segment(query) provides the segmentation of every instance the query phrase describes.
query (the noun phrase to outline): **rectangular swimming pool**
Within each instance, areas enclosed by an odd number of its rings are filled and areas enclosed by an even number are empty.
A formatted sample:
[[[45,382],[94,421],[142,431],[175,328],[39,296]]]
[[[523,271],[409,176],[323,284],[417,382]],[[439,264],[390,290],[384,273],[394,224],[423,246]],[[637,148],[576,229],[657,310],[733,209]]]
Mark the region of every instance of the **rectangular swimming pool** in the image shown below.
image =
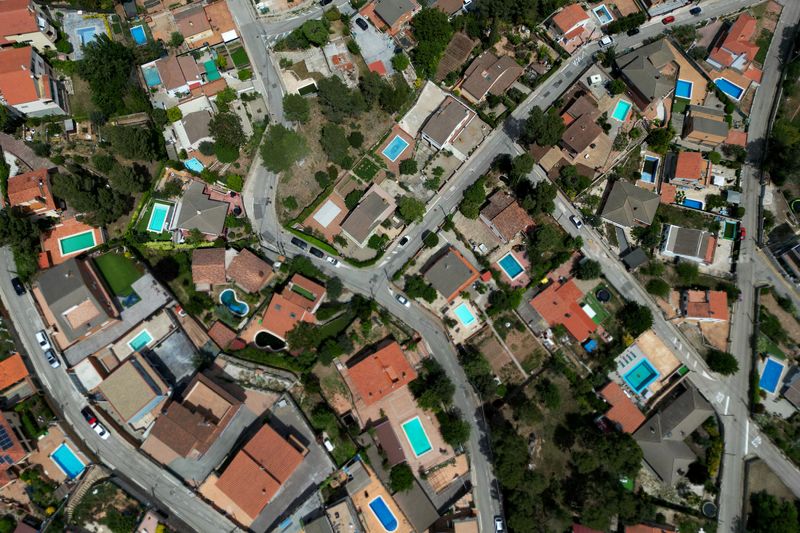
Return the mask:
[[[654,156],[646,155],[644,158],[643,166],[641,172],[641,180],[650,183],[654,183],[660,159]]]
[[[204,66],[207,76],[209,82],[217,80],[221,78],[221,75],[216,64],[214,60],[209,60],[204,63]]]
[[[96,31],[94,27],[87,27],[85,28],[75,29],[82,46],[85,46],[95,38]]]
[[[453,312],[464,326],[468,326],[473,323],[476,319],[465,302],[456,307]]]
[[[618,121],[623,122],[625,121],[632,106],[630,102],[623,100],[619,100],[615,107],[612,117],[613,118]]]
[[[379,496],[375,498],[368,504],[372,512],[381,524],[383,528],[386,532],[391,533],[397,530],[399,525],[396,517],[384,500],[382,496]]]
[[[398,157],[402,154],[409,145],[409,143],[399,135],[395,135],[391,142],[386,146],[382,152],[382,154],[386,157],[392,162],[396,161]]]
[[[147,230],[156,233],[163,233],[166,219],[170,209],[170,205],[158,202],[154,202],[150,218],[147,225]]]
[[[418,416],[402,424],[402,428],[410,445],[416,457],[419,457],[431,451],[432,447],[420,420]]]
[[[774,394],[778,386],[782,374],[785,367],[782,363],[771,357],[768,357],[767,359],[759,381],[759,387],[769,393]]]
[[[695,209],[702,210],[704,205],[702,201],[686,198],[682,201],[682,205]]]
[[[130,28],[130,32],[133,38],[137,45],[144,45],[147,41],[147,37],[144,29],[142,25],[138,25]]]
[[[192,158],[183,162],[184,165],[188,170],[193,171],[198,173],[202,172],[205,167],[197,158]]]
[[[134,351],[139,352],[149,344],[154,339],[147,329],[143,330],[127,343],[130,348]]]
[[[162,81],[160,77],[159,71],[155,65],[150,65],[152,66],[142,67],[142,72],[146,83],[148,87],[155,87],[161,85]]]
[[[86,466],[77,456],[72,450],[66,442],[61,444],[58,448],[51,453],[50,457],[57,466],[70,480],[77,478],[84,470]]]
[[[745,90],[737,85],[731,82],[725,78],[718,78],[714,80],[715,84],[721,91],[735,100],[740,100]]]
[[[615,19],[610,12],[610,10],[604,5],[600,5],[592,10],[595,15],[600,22],[604,25],[609,23]]]
[[[642,358],[635,366],[622,377],[636,394],[641,394],[645,388],[659,377],[659,373],[646,358]]]
[[[523,267],[511,252],[509,252],[498,261],[498,264],[508,277],[512,281],[521,275],[524,271]]]
[[[692,94],[693,83],[689,81],[679,79],[676,83],[675,92],[675,96],[681,98],[690,99]]]
[[[90,249],[96,246],[96,242],[93,229],[83,232],[59,239],[59,246],[62,257],[63,256],[74,254]]]

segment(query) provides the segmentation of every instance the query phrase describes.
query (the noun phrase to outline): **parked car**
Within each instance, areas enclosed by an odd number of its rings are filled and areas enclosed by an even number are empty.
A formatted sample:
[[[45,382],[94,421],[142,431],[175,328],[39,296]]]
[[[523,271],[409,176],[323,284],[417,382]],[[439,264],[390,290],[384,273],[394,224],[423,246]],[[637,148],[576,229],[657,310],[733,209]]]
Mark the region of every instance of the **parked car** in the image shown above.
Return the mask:
[[[399,248],[400,247],[404,247],[409,241],[409,237],[407,236],[403,236],[398,243]]]
[[[368,29],[368,25],[366,21],[362,18],[358,17],[355,21],[356,25],[360,28],[365,31]]]
[[[744,226],[740,227],[740,231],[739,238],[740,240],[744,240],[746,237],[746,230]]]
[[[293,244],[299,248],[303,250],[305,250],[308,246],[306,242],[296,237],[292,237],[291,242]]]
[[[640,29],[637,27],[635,27],[630,29],[626,32],[628,36],[632,36],[636,35],[640,33]]]
[[[668,16],[663,19],[662,20],[662,24],[667,25],[672,23],[675,21],[675,17],[673,16]]]
[[[395,298],[398,302],[406,307],[410,307],[410,303],[408,299],[404,296],[401,294],[397,294],[396,293]]]
[[[309,251],[311,255],[313,255],[318,258],[323,259],[325,256],[324,252],[312,246]]]
[[[27,292],[23,284],[19,278],[15,277],[11,279],[11,281],[12,285],[17,295],[20,296],[26,293]]]
[[[51,348],[44,352],[45,357],[48,363],[52,368],[56,368],[60,367],[60,363],[56,355],[54,350]]]
[[[320,0],[320,4],[321,6],[325,6],[331,3],[334,0]]]
[[[700,7],[695,7],[691,9],[690,9],[689,13],[695,16],[697,16],[701,14],[702,12],[702,8]]]
[[[108,439],[110,434],[102,424],[98,422],[96,422],[93,426],[94,431],[99,435],[101,439],[106,440]]]
[[[89,425],[92,426],[97,422],[97,418],[89,407],[86,407],[81,410],[81,414]]]
[[[37,341],[42,351],[46,351],[52,349],[52,347],[50,343],[46,333],[44,330],[39,330],[35,335]]]
[[[571,215],[569,218],[576,228],[580,229],[583,225],[583,223],[581,219],[574,215]]]
[[[332,265],[338,268],[339,266],[339,260],[331,256],[327,256],[326,259],[326,261],[330,263]]]
[[[601,38],[599,45],[602,47],[610,46],[613,42],[613,40],[611,36],[606,35]]]
[[[504,525],[503,518],[500,516],[496,516],[494,517],[494,521],[495,529],[496,533],[500,533],[504,531]]]

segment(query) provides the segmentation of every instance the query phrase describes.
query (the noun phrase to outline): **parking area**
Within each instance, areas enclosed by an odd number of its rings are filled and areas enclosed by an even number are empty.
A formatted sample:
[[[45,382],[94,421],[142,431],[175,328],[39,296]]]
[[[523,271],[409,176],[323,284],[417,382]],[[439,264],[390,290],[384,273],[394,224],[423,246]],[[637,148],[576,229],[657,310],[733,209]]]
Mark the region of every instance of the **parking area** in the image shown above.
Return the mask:
[[[367,20],[360,16],[356,16],[352,18],[351,29],[351,34],[355,39],[361,51],[362,56],[367,65],[371,65],[377,61],[381,61],[387,75],[393,74],[394,70],[391,63],[395,48],[395,43],[389,35],[379,32],[373,25],[368,23],[368,27],[365,31],[354,23],[357,19]]]

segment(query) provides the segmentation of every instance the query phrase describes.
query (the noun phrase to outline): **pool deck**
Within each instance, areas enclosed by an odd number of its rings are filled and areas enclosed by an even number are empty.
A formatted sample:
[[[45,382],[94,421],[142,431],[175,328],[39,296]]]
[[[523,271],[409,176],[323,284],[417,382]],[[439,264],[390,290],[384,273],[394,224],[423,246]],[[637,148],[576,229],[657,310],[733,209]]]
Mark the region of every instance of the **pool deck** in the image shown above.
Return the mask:
[[[75,218],[67,219],[42,234],[41,239],[42,252],[40,255],[40,265],[44,268],[57,265],[80,254],[74,253],[62,256],[59,244],[59,240],[70,236],[88,231],[93,231],[96,245],[104,244],[105,240],[102,229],[93,227],[79,221]]]
[[[523,287],[527,286],[531,282],[528,271],[530,264],[526,253],[509,250],[510,251],[502,255],[493,263],[493,267],[495,267],[500,271],[503,281],[509,284],[512,288]],[[510,252],[516,260],[523,268],[523,272],[512,280],[507,274],[503,268],[499,265],[498,261],[507,255]]]
[[[70,55],[70,60],[79,60],[83,58],[83,52],[81,48],[81,42],[77,30],[92,27],[95,31],[95,37],[101,34],[108,34],[105,14],[94,14],[86,12],[82,13],[79,11],[65,10],[60,12],[64,14],[62,21],[63,30],[73,47],[73,51]],[[99,18],[88,18],[93,15]]]
[[[391,131],[385,140],[379,146],[375,151],[376,154],[380,159],[387,166],[388,170],[398,176],[400,175],[399,170],[399,165],[401,161],[411,158],[414,152],[415,146],[415,140],[398,125],[394,125]],[[383,150],[391,143],[395,136],[399,136],[409,144],[404,151],[399,155],[397,159],[393,162],[383,154]]]
[[[118,340],[111,346],[111,350],[116,358],[121,361],[133,352],[133,350],[128,343],[144,330],[147,330],[154,339],[148,344],[151,348],[164,337],[176,328],[168,311],[164,309],[157,314]]]
[[[453,342],[457,344],[463,342],[476,333],[482,328],[483,322],[474,305],[460,296],[458,296],[450,305],[446,315],[457,322],[456,326],[447,330]],[[455,309],[465,303],[476,320],[468,325],[464,326],[455,313]]]
[[[399,507],[387,490],[369,466],[363,463],[363,468],[369,473],[370,482],[364,487],[351,495],[352,502],[361,516],[365,523],[365,527],[368,533],[385,533],[385,529],[370,508],[368,504],[380,495],[388,507],[394,515],[398,522],[398,526],[394,533],[413,533],[414,529],[401,511]]]
[[[37,449],[33,451],[29,457],[30,462],[41,466],[44,472],[46,477],[57,483],[62,483],[68,479],[63,471],[54,463],[50,456],[62,443],[66,442],[74,453],[87,467],[91,462],[80,450],[76,444],[69,439],[59,425],[50,426],[46,435],[37,441]]]
[[[617,373],[619,377],[619,383],[628,386],[623,377],[635,367],[640,356],[644,356],[660,375],[639,394],[646,400],[653,398],[663,389],[669,378],[681,365],[680,361],[673,355],[671,351],[657,336],[652,330],[648,330],[637,338],[635,342],[616,358],[618,365],[622,358],[629,354],[633,354],[637,356],[628,364],[617,368]]]

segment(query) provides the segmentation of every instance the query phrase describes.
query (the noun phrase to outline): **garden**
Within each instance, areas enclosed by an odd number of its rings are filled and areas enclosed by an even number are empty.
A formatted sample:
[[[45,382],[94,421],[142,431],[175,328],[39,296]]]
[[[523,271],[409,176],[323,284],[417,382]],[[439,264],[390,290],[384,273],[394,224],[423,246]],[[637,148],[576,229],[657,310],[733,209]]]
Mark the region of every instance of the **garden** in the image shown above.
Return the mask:
[[[132,284],[143,276],[143,270],[135,261],[120,250],[113,250],[93,259],[95,263],[114,295],[123,298],[130,296],[133,292]]]
[[[35,441],[47,432],[49,425],[56,417],[42,395],[34,395],[17,404],[14,409],[20,418],[24,435],[30,440]]]
[[[96,529],[98,524],[104,526],[115,533],[131,533],[135,531],[143,511],[141,504],[111,482],[105,481],[96,485],[84,495],[80,502],[73,511],[71,523],[86,529]]]

